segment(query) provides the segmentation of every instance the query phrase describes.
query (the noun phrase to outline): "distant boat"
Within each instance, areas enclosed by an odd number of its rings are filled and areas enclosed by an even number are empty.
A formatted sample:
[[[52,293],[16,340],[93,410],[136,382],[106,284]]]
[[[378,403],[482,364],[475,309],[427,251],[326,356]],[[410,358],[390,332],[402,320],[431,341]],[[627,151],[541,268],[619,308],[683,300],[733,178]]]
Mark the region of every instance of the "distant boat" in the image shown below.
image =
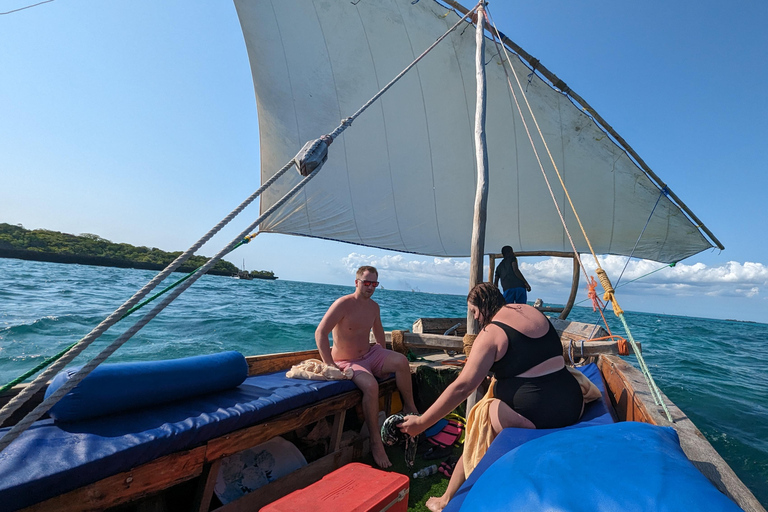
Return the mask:
[[[235,277],[238,279],[250,280],[254,279],[250,272],[246,270],[245,266],[245,262],[243,258],[243,263],[241,268],[238,272]]]
[[[235,277],[238,279],[252,280],[253,276],[246,270],[239,270]]]

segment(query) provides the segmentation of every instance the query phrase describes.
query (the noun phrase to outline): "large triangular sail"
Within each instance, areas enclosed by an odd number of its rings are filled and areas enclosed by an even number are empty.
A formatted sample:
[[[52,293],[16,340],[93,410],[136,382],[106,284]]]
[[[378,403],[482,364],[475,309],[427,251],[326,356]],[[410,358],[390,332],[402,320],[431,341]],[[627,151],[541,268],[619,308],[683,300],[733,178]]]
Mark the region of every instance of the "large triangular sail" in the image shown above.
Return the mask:
[[[399,251],[436,256],[469,256],[475,184],[474,139],[475,78],[474,61],[474,30],[457,29],[361,117],[333,145],[321,174],[260,225],[261,231],[310,236]],[[236,0],[253,74],[259,116],[262,183],[293,157],[305,142],[329,132],[367,100],[458,20],[456,12],[433,0],[361,0]],[[565,94],[534,73],[514,54],[510,63],[519,77],[526,77],[525,92],[596,253],[628,255],[664,262],[675,262],[713,246],[703,233],[600,126]],[[487,128],[490,190],[485,245],[490,249],[512,244],[518,251],[572,251],[513,100],[495,45],[486,45],[488,101]],[[301,179],[298,174],[288,174],[261,196],[262,213]],[[564,191],[554,190],[579,253],[589,250],[566,203]],[[551,165],[544,169],[552,182],[557,180]],[[534,142],[540,154],[547,155],[540,140]]]

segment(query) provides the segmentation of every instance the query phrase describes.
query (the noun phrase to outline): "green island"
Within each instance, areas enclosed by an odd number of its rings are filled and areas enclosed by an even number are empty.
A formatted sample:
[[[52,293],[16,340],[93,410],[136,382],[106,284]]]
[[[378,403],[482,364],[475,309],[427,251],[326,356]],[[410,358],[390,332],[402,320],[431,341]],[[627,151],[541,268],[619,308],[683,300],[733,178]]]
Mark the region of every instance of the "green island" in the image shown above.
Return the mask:
[[[183,252],[168,252],[155,248],[139,247],[124,243],[115,243],[94,234],[86,233],[75,235],[43,229],[29,230],[20,225],[0,223],[0,257],[39,261],[154,270],[162,270]],[[232,263],[222,260],[207,272],[208,274],[226,276],[237,276],[240,270]],[[188,273],[205,264],[210,258],[202,256],[192,256],[175,271]],[[253,278],[277,280],[272,271],[249,271]]]

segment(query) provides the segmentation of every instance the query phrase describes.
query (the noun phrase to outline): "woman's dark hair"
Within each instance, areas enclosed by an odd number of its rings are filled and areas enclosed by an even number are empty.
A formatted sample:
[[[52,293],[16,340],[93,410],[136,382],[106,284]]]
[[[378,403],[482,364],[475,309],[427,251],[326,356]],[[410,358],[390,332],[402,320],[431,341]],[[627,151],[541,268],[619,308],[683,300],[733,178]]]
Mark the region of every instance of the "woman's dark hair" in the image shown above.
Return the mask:
[[[478,308],[482,316],[482,320],[481,329],[488,325],[494,316],[505,304],[504,297],[496,286],[489,282],[485,282],[477,285],[470,291],[467,298],[467,302]]]

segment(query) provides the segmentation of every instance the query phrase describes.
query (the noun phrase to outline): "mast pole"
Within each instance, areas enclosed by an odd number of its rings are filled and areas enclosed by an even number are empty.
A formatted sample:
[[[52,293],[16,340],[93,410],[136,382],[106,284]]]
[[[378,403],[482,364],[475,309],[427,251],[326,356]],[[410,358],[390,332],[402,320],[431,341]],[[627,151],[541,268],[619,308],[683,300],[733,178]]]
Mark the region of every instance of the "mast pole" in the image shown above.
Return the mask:
[[[477,178],[471,246],[470,281],[470,289],[482,281],[482,276],[486,227],[488,186],[488,162],[485,132],[486,106],[486,84],[484,54],[485,45],[484,26],[484,0],[480,0],[477,6],[476,13],[476,79],[477,85],[475,121],[475,137]],[[479,325],[468,310],[467,315],[467,333],[476,335],[479,330]]]

